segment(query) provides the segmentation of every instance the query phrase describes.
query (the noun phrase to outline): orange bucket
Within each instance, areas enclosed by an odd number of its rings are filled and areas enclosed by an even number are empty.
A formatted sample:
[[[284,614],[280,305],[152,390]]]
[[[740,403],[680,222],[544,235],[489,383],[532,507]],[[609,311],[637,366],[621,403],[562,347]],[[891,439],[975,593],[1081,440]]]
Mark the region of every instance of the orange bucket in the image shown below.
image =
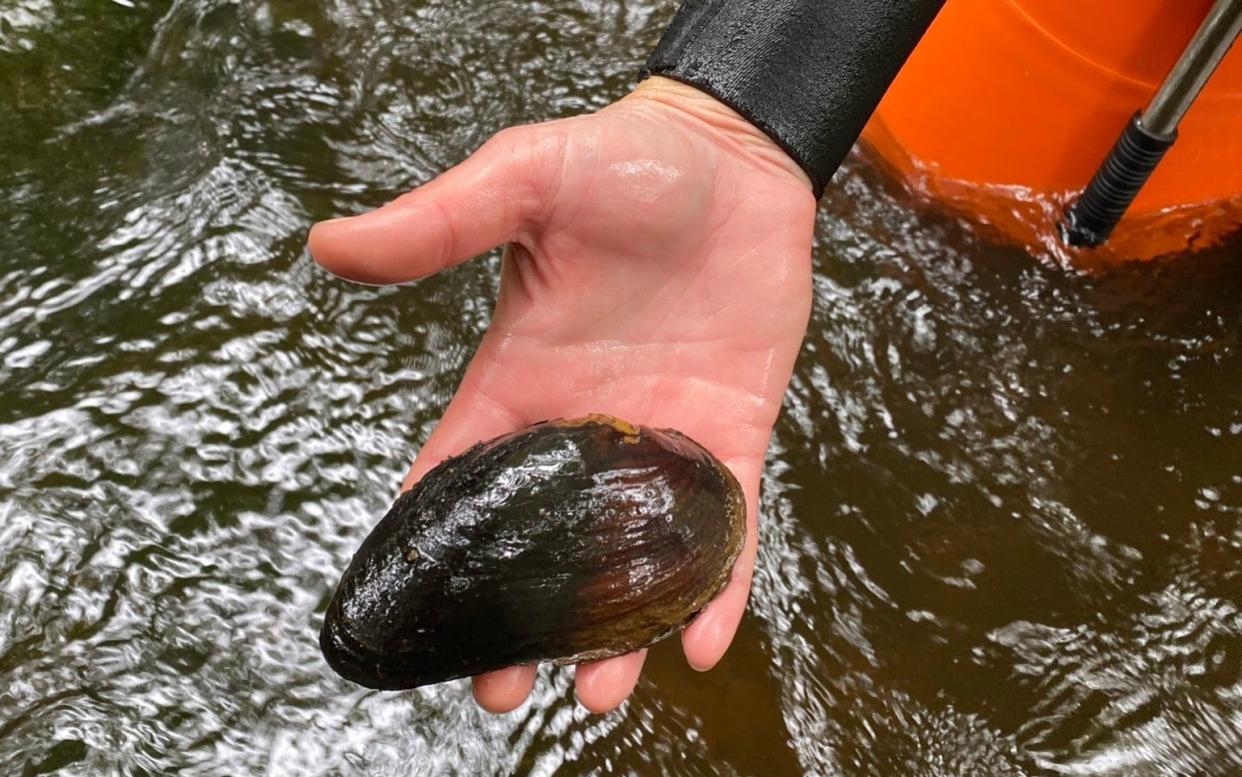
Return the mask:
[[[949,0],[884,97],[863,135],[863,141],[916,190],[971,218],[990,232],[1035,251],[1091,264],[1180,253],[1214,244],[1242,224],[1242,43],[1229,52],[1179,125],[1178,138],[1107,242],[1094,250],[1066,248],[1055,229],[1065,203],[1084,188],[1133,113],[1145,106],[1213,4],[1207,0]]]

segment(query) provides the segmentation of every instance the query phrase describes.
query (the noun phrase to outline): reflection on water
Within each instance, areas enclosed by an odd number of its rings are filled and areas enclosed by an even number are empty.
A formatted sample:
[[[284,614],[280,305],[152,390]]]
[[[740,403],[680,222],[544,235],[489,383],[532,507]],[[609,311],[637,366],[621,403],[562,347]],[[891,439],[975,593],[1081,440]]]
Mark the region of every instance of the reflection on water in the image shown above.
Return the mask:
[[[1087,278],[987,244],[887,185],[864,160],[855,159],[821,209],[813,324],[771,446],[754,603],[732,652],[714,673],[689,673],[673,643],[655,649],[635,698],[614,715],[591,717],[573,703],[570,670],[545,668],[532,701],[506,717],[477,711],[463,682],[396,695],[362,691],[331,675],[314,640],[330,585],[369,526],[383,513],[411,457],[436,420],[487,320],[496,282],[495,256],[416,285],[395,290],[352,287],[315,271],[301,248],[310,221],[375,206],[454,162],[503,125],[592,109],[621,93],[670,13],[672,4],[611,0],[382,3],[21,0],[0,10],[0,676],[0,774],[254,774],[1105,775],[1230,774],[1242,769],[1242,283],[1239,244],[1193,261]]]

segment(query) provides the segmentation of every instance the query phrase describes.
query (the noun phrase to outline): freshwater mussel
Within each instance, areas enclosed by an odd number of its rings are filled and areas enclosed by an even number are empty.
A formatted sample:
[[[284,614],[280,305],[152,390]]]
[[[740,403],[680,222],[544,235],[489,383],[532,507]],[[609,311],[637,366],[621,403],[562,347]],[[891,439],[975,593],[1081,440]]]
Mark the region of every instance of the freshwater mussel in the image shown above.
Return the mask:
[[[650,644],[686,625],[725,584],[744,541],[746,512],[740,487],[725,465],[681,432],[632,425],[609,416],[543,422],[478,445],[434,468],[397,500],[353,557],[328,607],[319,642],[329,663],[341,676],[367,687],[392,690],[416,687],[514,665],[549,660],[568,664],[622,654]]]

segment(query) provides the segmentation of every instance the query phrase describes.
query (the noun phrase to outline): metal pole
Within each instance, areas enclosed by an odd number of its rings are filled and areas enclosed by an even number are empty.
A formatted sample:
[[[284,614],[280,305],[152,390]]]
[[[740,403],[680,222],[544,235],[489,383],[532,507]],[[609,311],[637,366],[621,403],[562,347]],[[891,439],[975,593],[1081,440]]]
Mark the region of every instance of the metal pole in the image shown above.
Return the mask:
[[[1084,191],[1069,207],[1061,231],[1063,240],[1073,246],[1095,246],[1105,241],[1175,140],[1179,122],[1242,30],[1242,0],[1217,0],[1144,111],[1135,113]]]
[[[1242,0],[1218,0],[1214,5],[1142,114],[1142,122],[1147,129],[1157,135],[1173,135],[1179,122],[1242,30]]]

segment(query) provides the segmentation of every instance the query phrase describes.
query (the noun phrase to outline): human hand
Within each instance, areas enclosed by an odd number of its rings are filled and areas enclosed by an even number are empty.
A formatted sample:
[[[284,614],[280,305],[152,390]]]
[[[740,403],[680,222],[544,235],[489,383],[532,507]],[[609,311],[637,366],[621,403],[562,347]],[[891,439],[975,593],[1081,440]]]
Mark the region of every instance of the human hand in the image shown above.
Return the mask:
[[[369,283],[396,283],[424,277],[505,243],[499,296],[490,326],[440,422],[418,455],[402,487],[407,490],[434,465],[474,444],[540,420],[599,412],[651,426],[677,428],[706,446],[731,469],[747,494],[747,543],[726,587],[681,635],[689,665],[704,671],[719,661],[737,629],[747,601],[755,556],[758,493],[765,452],[808,320],[811,298],[810,252],[816,203],[806,173],[764,134],[707,93],[657,76],[599,113],[504,130],[459,165],[376,211],[314,225],[308,248],[319,263],[338,276]],[[645,650],[576,667],[578,700],[593,712],[609,711],[629,696],[641,671]],[[534,687],[535,666],[517,666],[475,677],[474,694],[483,708],[500,713],[517,707]]]

